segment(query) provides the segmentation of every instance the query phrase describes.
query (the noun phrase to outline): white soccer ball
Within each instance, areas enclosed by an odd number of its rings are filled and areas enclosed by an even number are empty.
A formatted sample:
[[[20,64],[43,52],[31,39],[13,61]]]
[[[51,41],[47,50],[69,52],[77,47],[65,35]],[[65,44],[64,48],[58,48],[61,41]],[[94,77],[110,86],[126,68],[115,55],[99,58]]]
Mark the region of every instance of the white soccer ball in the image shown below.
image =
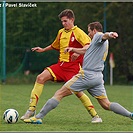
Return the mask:
[[[3,120],[4,119],[6,123],[16,123],[17,122],[19,117],[19,113],[14,109],[8,109],[4,112],[3,116]]]

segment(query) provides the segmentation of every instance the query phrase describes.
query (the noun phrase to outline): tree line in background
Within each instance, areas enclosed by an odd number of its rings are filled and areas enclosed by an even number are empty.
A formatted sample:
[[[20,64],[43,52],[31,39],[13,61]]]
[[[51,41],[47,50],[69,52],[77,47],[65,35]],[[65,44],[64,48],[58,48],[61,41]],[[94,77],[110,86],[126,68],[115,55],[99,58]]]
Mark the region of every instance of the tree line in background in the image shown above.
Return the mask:
[[[105,7],[105,2],[38,2],[36,7],[32,8],[8,7],[6,9],[6,40],[7,62],[6,60],[7,68],[7,74],[16,70],[20,66],[23,61],[24,57],[26,57],[25,64],[29,63],[27,67],[29,67],[30,71],[34,73],[38,72],[38,73],[42,71],[45,67],[57,62],[58,58],[58,52],[54,51],[49,51],[45,53],[39,53],[31,52],[27,53],[26,51],[36,46],[45,47],[51,44],[54,40],[56,36],[58,31],[62,26],[60,21],[58,15],[63,9],[69,8],[73,10],[75,14],[75,25],[77,25],[87,33],[87,27],[88,23],[95,21],[101,22],[104,26],[105,22],[104,17],[106,17],[106,31],[114,31],[118,32],[119,36],[117,40],[110,40],[109,54],[110,52],[114,53],[115,66],[114,71],[114,79],[116,83],[128,83],[133,80],[133,43],[132,45],[133,37],[133,3],[127,2],[107,2]],[[108,55],[106,68],[108,78],[109,74],[109,57]]]

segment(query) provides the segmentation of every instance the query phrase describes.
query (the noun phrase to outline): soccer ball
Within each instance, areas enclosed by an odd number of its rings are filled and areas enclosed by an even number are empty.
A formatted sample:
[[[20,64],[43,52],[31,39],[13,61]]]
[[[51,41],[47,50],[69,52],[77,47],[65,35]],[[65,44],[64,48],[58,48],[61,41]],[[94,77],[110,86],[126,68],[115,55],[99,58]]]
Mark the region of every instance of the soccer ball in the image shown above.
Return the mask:
[[[14,109],[8,109],[4,112],[3,116],[3,120],[4,119],[6,123],[16,123],[17,122],[19,117],[19,113]]]

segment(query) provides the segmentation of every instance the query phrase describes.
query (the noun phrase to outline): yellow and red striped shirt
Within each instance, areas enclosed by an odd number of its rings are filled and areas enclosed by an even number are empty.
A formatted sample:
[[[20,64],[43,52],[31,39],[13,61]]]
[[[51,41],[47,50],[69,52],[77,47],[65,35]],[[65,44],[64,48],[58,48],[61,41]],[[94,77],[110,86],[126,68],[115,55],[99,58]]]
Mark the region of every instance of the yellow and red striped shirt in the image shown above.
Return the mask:
[[[52,44],[51,45],[54,49],[59,50],[60,53],[59,58],[59,62],[71,62],[71,55],[73,54],[72,52],[68,53],[67,51],[66,55],[64,52],[65,48],[70,47],[81,48],[87,44],[89,44],[91,41],[90,37],[82,30],[76,26],[75,25],[72,29],[68,30],[66,30],[63,28],[59,30],[56,38]],[[81,62],[81,59],[79,58],[83,58],[83,55],[80,55],[77,59],[76,61],[79,62]]]

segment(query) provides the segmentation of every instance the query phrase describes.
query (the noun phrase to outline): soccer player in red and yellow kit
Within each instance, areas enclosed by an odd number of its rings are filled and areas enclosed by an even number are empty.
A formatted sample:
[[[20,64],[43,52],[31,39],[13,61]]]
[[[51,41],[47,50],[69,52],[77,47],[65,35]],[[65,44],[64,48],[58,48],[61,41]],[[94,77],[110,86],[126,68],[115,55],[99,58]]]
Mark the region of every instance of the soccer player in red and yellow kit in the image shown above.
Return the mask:
[[[82,65],[83,55],[77,54],[72,52],[65,54],[64,52],[65,48],[70,47],[81,48],[85,46],[90,44],[91,40],[87,34],[82,30],[78,27],[74,25],[75,16],[74,15],[73,11],[69,9],[66,9],[59,14],[59,17],[61,21],[64,28],[63,28],[59,30],[56,38],[52,44],[44,48],[36,47],[32,48],[32,51],[41,52],[46,52],[46,51],[55,49],[59,51],[59,59],[57,64],[54,64],[46,68],[45,68],[43,72],[37,76],[34,87],[31,93],[29,108],[26,112],[21,118],[21,120],[27,119],[28,118],[35,114],[36,106],[38,102],[38,100],[42,92],[44,85],[45,82],[49,80],[54,81],[61,82],[65,81],[65,82],[72,78],[73,76],[77,74],[80,69]],[[91,115],[93,120],[96,120],[93,122],[100,122],[102,121],[97,114],[90,100],[87,96],[87,95],[82,92],[78,92],[80,93],[77,93],[77,96],[81,101],[85,107]]]

